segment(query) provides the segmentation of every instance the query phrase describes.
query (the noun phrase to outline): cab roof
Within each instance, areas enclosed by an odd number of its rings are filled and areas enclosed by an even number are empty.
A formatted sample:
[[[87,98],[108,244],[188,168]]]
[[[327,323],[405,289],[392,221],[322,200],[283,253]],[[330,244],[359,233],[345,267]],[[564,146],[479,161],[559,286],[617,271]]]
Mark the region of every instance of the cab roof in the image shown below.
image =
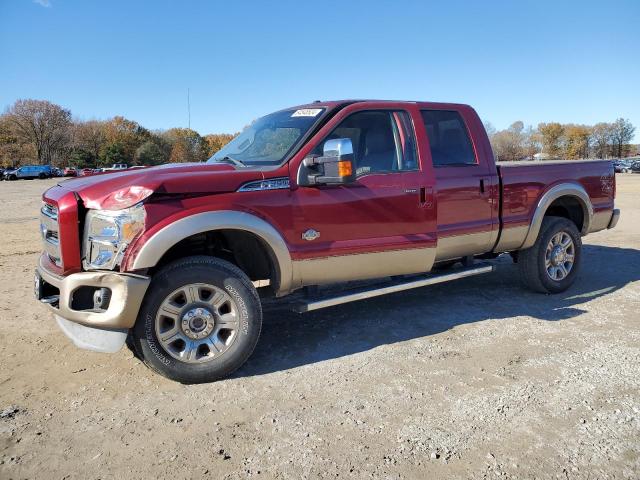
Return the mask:
[[[444,106],[457,107],[470,107],[465,104],[446,102],[415,101],[411,100],[392,100],[370,99],[345,99],[343,100],[329,100],[325,101],[319,100],[306,104],[303,104],[286,108],[286,109],[325,108],[332,109],[338,107],[342,107],[353,104],[362,103],[382,103],[409,104],[429,106],[428,105],[434,106],[436,105],[440,107]]]

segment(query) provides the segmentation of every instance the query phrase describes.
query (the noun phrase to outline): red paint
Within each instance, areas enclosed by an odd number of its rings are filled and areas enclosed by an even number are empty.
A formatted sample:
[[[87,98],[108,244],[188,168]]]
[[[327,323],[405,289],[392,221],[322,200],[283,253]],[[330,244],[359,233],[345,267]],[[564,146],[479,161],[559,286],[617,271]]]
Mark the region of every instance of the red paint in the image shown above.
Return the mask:
[[[284,238],[294,259],[411,248],[436,245],[438,237],[476,233],[486,233],[488,251],[492,249],[491,239],[499,228],[500,188],[499,177],[487,135],[477,114],[471,107],[455,104],[403,102],[357,101],[344,106],[346,102],[331,102],[298,106],[302,108],[325,107],[330,118],[285,164],[278,167],[238,169],[230,165],[177,164],[84,177],[66,181],[46,192],[44,198],[58,206],[60,210],[64,273],[80,270],[80,236],[75,191],[83,208],[105,208],[105,203],[113,192],[133,186],[151,188],[155,193],[146,201],[147,224],[144,232],[129,249],[122,265],[124,272],[128,269],[140,247],[160,229],[183,217],[206,211],[233,210],[249,212],[269,222]],[[343,119],[355,112],[376,109],[404,110],[410,114],[415,131],[420,169],[415,171],[360,176],[355,183],[343,186],[298,187],[295,181],[300,163]],[[611,162],[580,162],[572,164],[536,164],[501,169],[503,188],[503,223],[508,227],[529,224],[541,194],[555,184],[565,181],[579,182],[591,196],[595,211],[613,209],[613,192],[603,193],[601,177],[613,174]],[[458,111],[466,123],[478,164],[469,166],[433,168],[428,141],[420,113],[420,109],[440,109]],[[239,187],[250,181],[289,176],[291,189],[254,192],[236,192]],[[320,231],[321,237],[313,242],[302,240],[302,233],[310,228]],[[425,203],[420,200],[421,188],[426,192]],[[484,193],[480,188],[481,179],[484,183]]]
[[[576,161],[574,166],[569,163],[546,163],[542,165],[535,163],[500,168],[500,174],[503,184],[503,207],[502,218],[505,227],[513,227],[529,224],[532,218],[539,199],[545,192],[557,184],[569,182],[579,183],[583,187],[590,197],[595,213],[613,209],[615,193],[615,178],[612,162],[608,161],[598,161],[580,162]],[[612,178],[613,188],[609,193],[602,188],[602,178]]]
[[[422,124],[420,113],[415,104],[404,102],[360,102],[345,107],[312,138],[289,163],[292,194],[293,231],[286,232],[292,258],[298,259],[416,247],[434,246],[436,241],[436,214],[433,203],[430,208],[420,204],[419,188],[434,188],[434,178],[430,163],[424,160],[420,139],[418,137],[418,151],[420,170],[391,173],[374,173],[359,177],[355,183],[344,186],[296,187],[295,182],[300,163],[340,122],[353,113],[364,110],[405,110],[410,114],[414,125]],[[313,242],[302,240],[301,233],[312,227],[322,233],[320,239]]]
[[[454,110],[459,112],[466,124],[476,158],[476,164],[463,166],[441,166],[434,169],[435,174],[438,205],[437,212],[439,237],[448,237],[472,233],[485,235],[486,243],[485,248],[489,251],[492,247],[492,232],[499,228],[499,184],[497,171],[488,139],[481,121],[473,109],[464,105],[453,106],[446,104],[424,104],[422,108],[432,110]],[[423,138],[427,141],[426,134]]]
[[[58,267],[50,261],[46,255],[46,263],[51,271],[58,274],[67,274],[76,272],[81,270],[81,257],[80,240],[81,234],[79,230],[78,211],[77,201],[74,192],[59,186],[54,186],[45,192],[43,196],[43,200],[56,206],[58,210],[59,238],[61,249],[62,268]]]

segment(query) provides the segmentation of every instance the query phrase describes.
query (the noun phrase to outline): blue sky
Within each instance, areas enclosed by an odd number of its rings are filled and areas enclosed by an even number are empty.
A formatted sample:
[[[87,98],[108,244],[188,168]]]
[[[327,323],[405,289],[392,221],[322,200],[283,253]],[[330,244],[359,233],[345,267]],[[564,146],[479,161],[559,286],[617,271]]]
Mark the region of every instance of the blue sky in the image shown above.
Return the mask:
[[[532,125],[545,120],[588,124],[628,117],[637,127],[636,141],[640,140],[640,1],[440,1],[334,1],[330,2],[202,1],[140,1],[0,0],[0,108],[5,108],[19,98],[47,99],[71,109],[75,116],[84,119],[122,115],[155,130],[187,125],[186,90],[191,90],[191,126],[202,134],[237,131],[256,117],[284,107],[320,99],[369,98],[452,101],[472,104],[483,119],[501,129],[518,119]]]

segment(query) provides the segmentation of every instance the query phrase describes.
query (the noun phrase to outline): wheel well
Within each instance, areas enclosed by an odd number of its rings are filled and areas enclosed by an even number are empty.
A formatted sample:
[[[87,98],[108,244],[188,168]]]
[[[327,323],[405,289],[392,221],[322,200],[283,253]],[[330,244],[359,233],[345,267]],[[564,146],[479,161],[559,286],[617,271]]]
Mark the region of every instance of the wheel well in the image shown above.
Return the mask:
[[[580,201],[576,197],[564,196],[553,201],[552,203],[546,211],[544,216],[554,216],[567,218],[573,222],[577,227],[579,231],[582,231],[584,223],[584,210]]]
[[[198,233],[182,240],[170,248],[162,257],[153,270],[156,271],[165,265],[177,259],[195,255],[209,255],[226,260],[240,268],[252,281],[263,280],[269,280],[270,290],[275,291],[279,283],[279,272],[273,251],[259,236],[247,231],[231,229],[223,229]]]

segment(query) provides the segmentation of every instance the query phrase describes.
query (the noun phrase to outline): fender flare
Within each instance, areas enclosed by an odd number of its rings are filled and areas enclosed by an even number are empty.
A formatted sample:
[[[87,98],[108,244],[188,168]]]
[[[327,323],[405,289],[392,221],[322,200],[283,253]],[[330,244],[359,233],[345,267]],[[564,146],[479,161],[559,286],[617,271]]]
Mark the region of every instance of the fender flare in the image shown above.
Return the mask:
[[[541,196],[538,202],[530,224],[529,229],[521,249],[529,248],[533,246],[538,236],[545,214],[552,203],[556,200],[562,197],[573,197],[579,202],[583,210],[583,217],[584,219],[581,233],[584,237],[589,231],[594,212],[592,204],[588,194],[581,185],[574,183],[562,183],[552,187]]]
[[[180,219],[164,227],[150,237],[138,250],[132,264],[132,271],[154,267],[168,250],[184,239],[196,234],[211,231],[228,229],[245,231],[252,233],[259,237],[271,249],[278,271],[276,272],[278,281],[277,292],[278,297],[291,291],[292,275],[292,262],[286,242],[277,230],[270,224],[257,216],[244,212],[229,210],[198,213]]]

